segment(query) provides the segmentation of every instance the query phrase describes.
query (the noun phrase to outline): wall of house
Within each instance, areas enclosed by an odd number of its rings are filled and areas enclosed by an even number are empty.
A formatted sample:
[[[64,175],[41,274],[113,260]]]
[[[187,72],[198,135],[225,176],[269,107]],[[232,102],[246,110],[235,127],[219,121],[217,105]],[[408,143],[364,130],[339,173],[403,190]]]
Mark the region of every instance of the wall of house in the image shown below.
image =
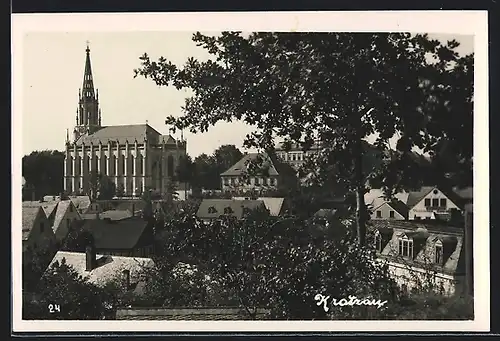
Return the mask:
[[[392,277],[400,287],[406,286],[408,290],[417,289],[421,283],[428,283],[429,279],[428,276],[433,277],[434,285],[436,293],[440,293],[441,287],[442,285],[442,294],[449,296],[462,292],[465,278],[463,275],[455,276],[442,273],[437,273],[432,276],[427,270],[406,264],[403,264],[395,262],[389,262],[389,272]]]
[[[440,191],[436,189],[432,191],[413,207],[410,210],[409,215],[409,219],[412,220],[420,218],[421,219],[433,219],[433,212],[447,212],[453,209],[458,209],[458,207]],[[441,203],[441,199],[446,199],[446,207],[427,207],[425,205],[425,199],[431,199],[431,206],[432,206],[432,199],[438,199]]]
[[[401,220],[405,220],[405,218],[391,207],[386,203],[373,210],[372,214],[371,215],[371,219],[390,219]],[[390,212],[394,210],[394,218],[390,218]],[[377,211],[380,211],[381,215],[379,218],[377,215]]]
[[[245,180],[238,177],[222,176],[221,178],[223,191],[240,190],[254,190],[277,189],[279,181],[279,176],[261,177],[250,177],[249,182]]]
[[[32,250],[33,253],[42,253],[46,251],[55,246],[56,240],[52,227],[42,210],[38,214],[35,220],[31,231],[28,239],[23,242],[23,248],[25,260],[28,260],[32,255],[32,253],[26,251]],[[43,232],[42,229],[42,223],[43,225]]]
[[[57,242],[62,242],[66,237],[72,225],[76,221],[81,220],[81,217],[73,203],[70,203],[59,225],[53,227],[55,235]]]

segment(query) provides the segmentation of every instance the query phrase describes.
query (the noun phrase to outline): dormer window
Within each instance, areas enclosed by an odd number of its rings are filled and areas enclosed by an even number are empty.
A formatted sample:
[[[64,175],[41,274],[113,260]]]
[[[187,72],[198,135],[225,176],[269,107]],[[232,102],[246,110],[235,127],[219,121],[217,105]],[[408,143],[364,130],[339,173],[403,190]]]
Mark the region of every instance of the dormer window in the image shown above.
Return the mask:
[[[408,238],[405,234],[399,238],[399,247],[398,254],[403,257],[406,257],[413,258],[413,240]]]
[[[208,208],[208,212],[209,214],[213,214],[217,213],[217,211],[215,207],[212,206]]]
[[[440,265],[443,263],[443,245],[441,241],[439,240],[438,240],[435,245],[434,263]]]
[[[233,212],[232,208],[230,207],[225,207],[224,210],[224,214],[232,214]]]

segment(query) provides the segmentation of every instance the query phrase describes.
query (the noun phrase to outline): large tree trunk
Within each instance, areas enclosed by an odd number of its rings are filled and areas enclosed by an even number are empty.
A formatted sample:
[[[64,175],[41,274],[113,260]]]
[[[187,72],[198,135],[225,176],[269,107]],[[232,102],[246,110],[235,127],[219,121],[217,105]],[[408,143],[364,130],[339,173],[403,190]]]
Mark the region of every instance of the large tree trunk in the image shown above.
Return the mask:
[[[364,246],[366,241],[366,206],[364,198],[365,190],[365,184],[363,172],[363,154],[362,143],[361,139],[356,141],[354,168],[355,177],[356,193],[356,235],[358,242],[360,246]]]

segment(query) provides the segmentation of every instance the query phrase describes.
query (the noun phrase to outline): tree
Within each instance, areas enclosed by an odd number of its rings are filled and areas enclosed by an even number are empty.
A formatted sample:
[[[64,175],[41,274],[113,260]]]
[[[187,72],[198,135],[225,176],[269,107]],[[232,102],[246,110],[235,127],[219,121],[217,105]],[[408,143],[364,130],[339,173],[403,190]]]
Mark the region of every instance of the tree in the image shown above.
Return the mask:
[[[103,200],[107,200],[111,199],[115,196],[116,192],[116,186],[114,182],[107,176],[97,172],[96,170],[92,170],[90,174],[89,181],[89,193],[88,193],[92,200],[97,200],[95,199]]]
[[[192,183],[195,177],[195,166],[190,156],[188,155],[184,155],[180,157],[179,163],[175,171],[176,175],[175,174],[175,179],[184,184],[185,199],[187,199],[187,185]]]
[[[166,122],[180,129],[189,128],[192,133],[203,132],[219,121],[241,120],[256,127],[256,131],[245,138],[245,147],[257,147],[272,153],[275,137],[285,138],[285,143],[297,142],[307,149],[316,141],[321,141],[321,149],[314,161],[315,167],[310,169],[310,178],[321,184],[332,172],[345,181],[344,185],[356,194],[356,235],[360,244],[365,245],[367,215],[364,197],[367,181],[378,175],[389,196],[401,187],[410,186],[419,173],[408,155],[415,146],[428,151],[436,147],[436,142],[446,137],[445,119],[433,120],[428,118],[442,109],[451,110],[454,105],[443,105],[447,100],[462,103],[463,97],[457,100],[450,95],[442,102],[438,89],[452,85],[451,76],[446,79],[445,74],[455,74],[453,63],[457,64],[456,43],[444,45],[421,34],[393,33],[388,34],[348,33],[255,33],[245,36],[238,32],[225,32],[215,37],[203,35],[199,32],[193,35],[193,41],[214,56],[214,60],[200,61],[190,57],[182,68],[163,58],[153,62],[146,53],[141,58],[141,67],[135,70],[135,75],[150,78],[158,85],[192,90],[193,96],[186,99],[183,117],[168,117]],[[382,165],[377,173],[363,167],[363,140],[378,133],[374,146],[379,149]],[[389,140],[398,133],[400,137],[395,151],[389,149]],[[471,80],[467,77],[454,77],[455,82],[467,83]],[[460,114],[457,126],[464,124]],[[465,109],[465,117],[472,113]],[[457,74],[470,72],[464,69]]]
[[[107,308],[112,300],[107,293],[97,286],[89,282],[83,278],[70,266],[66,264],[65,259],[60,262],[53,263],[43,276],[39,284],[36,293],[37,298],[35,302],[25,301],[23,305],[23,319],[50,319],[63,320],[102,319],[107,313]],[[50,304],[53,308],[51,312]]]
[[[49,194],[58,194],[63,191],[64,165],[64,155],[62,152],[54,150],[46,150],[42,151],[34,151],[28,155],[23,156],[22,163],[22,175],[25,179],[27,185],[35,189],[35,195],[37,199]]]
[[[116,189],[116,196],[119,197],[123,197],[125,194],[125,189],[123,183],[119,183]]]
[[[214,151],[213,158],[219,172],[219,174],[227,170],[242,158],[243,156],[242,152],[234,145],[223,145]]]

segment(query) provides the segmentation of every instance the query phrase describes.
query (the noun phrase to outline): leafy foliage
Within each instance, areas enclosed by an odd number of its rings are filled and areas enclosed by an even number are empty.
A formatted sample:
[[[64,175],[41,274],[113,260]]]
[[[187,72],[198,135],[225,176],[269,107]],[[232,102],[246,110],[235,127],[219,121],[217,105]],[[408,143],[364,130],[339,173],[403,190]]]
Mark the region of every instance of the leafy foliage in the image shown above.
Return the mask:
[[[97,172],[96,170],[92,170],[90,175],[89,182],[89,193],[88,193],[92,200],[107,200],[112,199],[115,195],[117,190],[114,182],[107,176]]]
[[[79,275],[72,267],[67,265],[64,259],[61,263],[57,262],[53,263],[42,278],[35,293],[36,300],[25,300],[23,303],[23,319],[39,319],[76,320],[89,319],[94,320],[101,319],[108,314],[107,308],[113,300],[108,293],[101,288],[90,283]],[[53,309],[52,314],[48,308],[50,304],[59,306],[58,310]]]
[[[34,151],[28,155],[23,156],[22,163],[22,174],[25,179],[28,186],[34,187],[36,199],[39,199],[45,195],[54,194],[58,194],[63,191],[64,165],[64,155],[62,152],[54,150],[45,150],[43,151]],[[31,196],[24,199],[31,200]]]
[[[187,99],[184,107],[185,117],[167,117],[167,122],[181,129],[189,128],[192,133],[203,132],[219,121],[241,120],[256,127],[257,131],[246,137],[245,146],[273,151],[275,137],[285,138],[285,142],[303,143],[305,150],[319,139],[323,147],[310,168],[310,178],[321,183],[332,173],[344,180],[347,188],[355,191],[357,198],[357,234],[360,244],[365,244],[367,215],[365,211],[364,193],[367,180],[378,177],[387,193],[414,184],[418,179],[418,167],[407,157],[415,146],[427,151],[433,151],[449,132],[465,132],[463,125],[472,115],[471,105],[465,106],[455,122],[459,127],[448,128],[449,117],[457,106],[472,102],[472,97],[463,97],[472,89],[470,68],[472,57],[460,58],[454,49],[458,46],[458,42],[449,42],[446,46],[421,34],[393,33],[388,34],[348,33],[255,33],[243,37],[239,32],[224,32],[216,37],[195,33],[192,40],[215,57],[205,62],[190,57],[182,69],[162,57],[155,63],[145,53],[141,58],[141,67],[135,70],[136,74],[152,79],[157,85],[191,89],[194,95]],[[363,169],[363,140],[377,133],[375,145],[381,152],[382,166],[378,172]],[[396,151],[390,151],[389,141],[396,133],[400,136]],[[452,95],[451,87],[458,81],[461,89],[458,97]],[[469,148],[460,148],[466,155],[472,144]]]

